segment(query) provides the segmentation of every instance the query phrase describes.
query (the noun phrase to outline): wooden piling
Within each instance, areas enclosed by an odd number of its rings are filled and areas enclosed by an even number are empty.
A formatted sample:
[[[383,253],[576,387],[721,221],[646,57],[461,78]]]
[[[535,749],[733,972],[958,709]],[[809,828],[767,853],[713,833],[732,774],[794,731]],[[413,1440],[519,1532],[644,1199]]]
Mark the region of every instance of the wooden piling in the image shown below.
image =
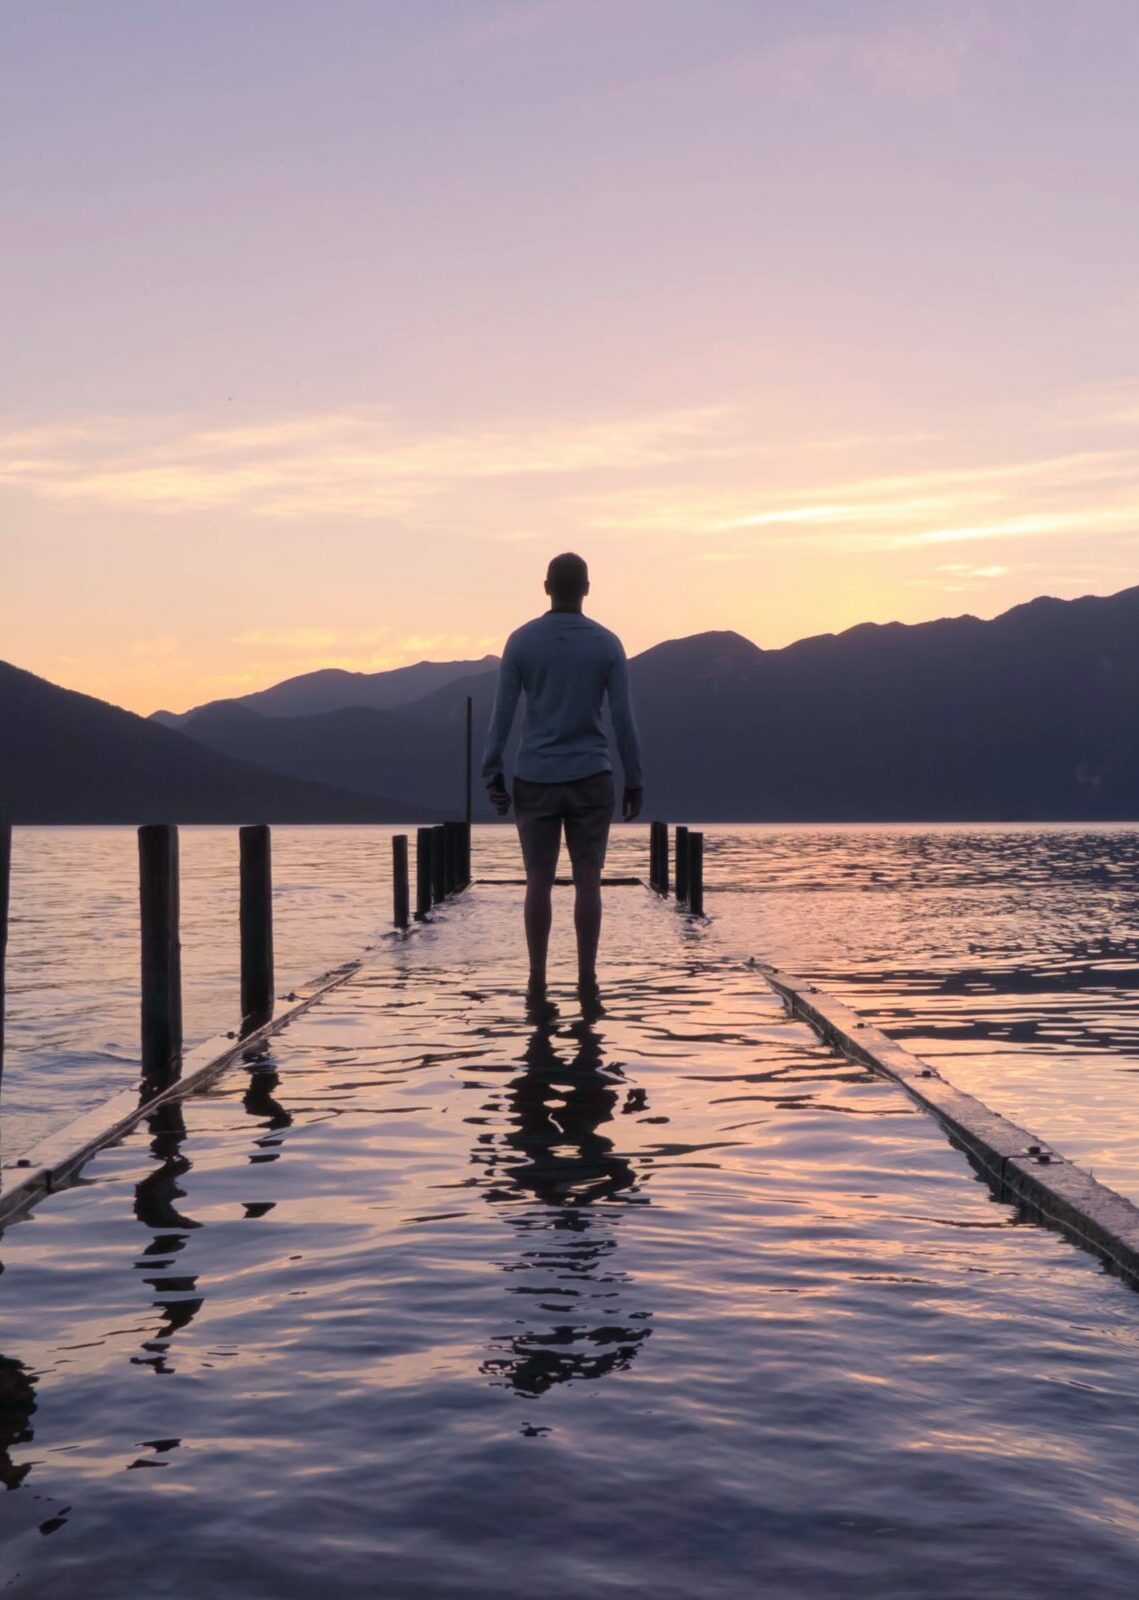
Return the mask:
[[[274,1006],[274,964],[271,854],[271,834],[268,825],[249,825],[239,829],[240,881],[241,1008],[243,1032],[261,1027],[272,1017]]]
[[[182,1016],[178,829],[171,824],[151,824],[138,828],[140,879],[141,952],[141,1027],[143,1081],[157,1089],[176,1080],[180,1072],[182,1048]]]
[[[10,900],[11,824],[6,812],[0,807],[0,1081],[3,1075],[5,1026],[6,962]]]
[[[675,898],[679,904],[686,905],[688,897],[688,848],[689,828],[684,825],[677,825],[675,832]]]
[[[409,926],[410,914],[408,838],[406,834],[394,835],[392,841],[393,888],[393,919],[395,927],[402,930]]]
[[[702,832],[689,831],[687,845],[688,868],[687,903],[689,913],[702,917],[704,913],[704,890],[703,873],[704,851],[704,836]]]
[[[469,886],[470,828],[465,821],[458,820],[449,825],[451,834],[452,846],[453,879],[450,893],[460,893]]]
[[[423,826],[416,829],[416,917],[421,920],[430,913],[432,902],[432,831],[430,827]]]
[[[658,878],[657,889],[660,896],[668,896],[670,885],[669,838],[669,825],[665,820],[659,823],[658,870]]]
[[[461,824],[454,821],[448,821],[444,825],[445,869],[446,891],[448,898],[456,893],[459,887],[459,841],[458,834]]]
[[[444,902],[447,893],[446,882],[446,859],[445,828],[443,824],[437,824],[431,828],[431,858],[432,898],[434,904]]]

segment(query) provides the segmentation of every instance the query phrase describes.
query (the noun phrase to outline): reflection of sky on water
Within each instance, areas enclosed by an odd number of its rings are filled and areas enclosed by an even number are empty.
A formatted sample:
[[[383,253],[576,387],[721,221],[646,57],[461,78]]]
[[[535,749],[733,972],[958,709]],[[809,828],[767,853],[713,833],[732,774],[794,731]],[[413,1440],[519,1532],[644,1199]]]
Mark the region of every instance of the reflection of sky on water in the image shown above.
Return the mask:
[[[770,959],[813,974],[940,1063],[951,1076],[1127,1192],[1139,1197],[1139,1089],[1133,1067],[1139,1055],[1139,826],[735,826],[715,823],[705,830],[711,935],[724,952]],[[34,1139],[134,1080],[138,1028],[136,843],[132,829],[17,829],[9,974],[9,1044],[1,1105],[4,1160],[11,1161]],[[275,829],[274,833],[277,974],[283,989],[374,942],[388,915],[391,828]],[[237,1022],[236,839],[232,829],[189,828],[182,834],[187,1037],[199,1039]],[[490,825],[474,830],[475,873],[517,870],[514,829]],[[613,829],[610,863],[616,873],[647,870],[647,830],[637,827]]]
[[[855,1572],[867,1593],[904,1600],[955,1600],[984,1577],[986,1593],[1010,1594],[1026,1569],[1041,1600],[1081,1591],[1129,1600],[1139,1541],[1133,1433],[1117,1423],[1139,1403],[1135,1297],[1058,1237],[1018,1223],[899,1091],[832,1055],[782,1010],[727,944],[723,924],[691,927],[639,889],[613,896],[607,1014],[596,1027],[528,1028],[518,998],[524,976],[513,894],[484,890],[427,927],[204,1094],[164,1110],[3,1239],[0,1475],[0,1571],[18,1573],[15,1591],[112,1600],[163,1600],[186,1572],[203,1591],[307,1600],[315,1593],[485,1600],[632,1594],[748,1600],[759,1590],[830,1600]],[[555,955],[555,989],[568,1004],[565,943]]]

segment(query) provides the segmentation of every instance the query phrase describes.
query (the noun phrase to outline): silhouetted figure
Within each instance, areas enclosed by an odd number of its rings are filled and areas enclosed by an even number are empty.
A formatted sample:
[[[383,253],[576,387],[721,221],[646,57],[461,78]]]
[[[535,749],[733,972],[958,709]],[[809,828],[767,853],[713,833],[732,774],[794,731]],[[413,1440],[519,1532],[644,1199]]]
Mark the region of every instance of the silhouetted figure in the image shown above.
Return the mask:
[[[591,1029],[582,1028],[572,1060],[563,1059],[548,1029],[539,1028],[529,1041],[524,1058],[525,1071],[507,1086],[509,1130],[499,1142],[478,1155],[486,1160],[490,1182],[485,1198],[496,1204],[534,1198],[546,1208],[545,1213],[529,1208],[510,1219],[532,1246],[510,1270],[524,1275],[511,1291],[523,1297],[527,1317],[552,1310],[559,1319],[545,1327],[528,1327],[496,1339],[496,1353],[483,1362],[483,1373],[525,1396],[536,1397],[561,1381],[598,1378],[627,1367],[650,1334],[649,1312],[623,1310],[620,1302],[628,1280],[613,1260],[617,1242],[614,1230],[600,1221],[597,1208],[608,1202],[648,1203],[636,1193],[636,1170],[598,1129],[613,1118],[620,1094],[617,1069],[602,1072],[601,1040]]]
[[[639,744],[629,696],[625,651],[617,636],[583,615],[582,606],[590,587],[586,562],[575,554],[562,554],[550,561],[544,588],[551,602],[547,613],[516,630],[506,642],[484,753],[483,773],[493,805],[504,816],[511,805],[504,774],[504,753],[520,694],[526,698],[523,732],[515,767],[513,799],[526,872],[525,924],[530,970],[526,1002],[536,1016],[552,1011],[547,995],[547,954],[552,913],[551,892],[555,878],[563,825],[574,877],[579,997],[586,1016],[601,1014],[596,962],[602,915],[601,880],[614,801],[612,768],[602,718],[603,702],[608,701],[624,775],[623,818],[632,821],[642,810],[642,780]]]

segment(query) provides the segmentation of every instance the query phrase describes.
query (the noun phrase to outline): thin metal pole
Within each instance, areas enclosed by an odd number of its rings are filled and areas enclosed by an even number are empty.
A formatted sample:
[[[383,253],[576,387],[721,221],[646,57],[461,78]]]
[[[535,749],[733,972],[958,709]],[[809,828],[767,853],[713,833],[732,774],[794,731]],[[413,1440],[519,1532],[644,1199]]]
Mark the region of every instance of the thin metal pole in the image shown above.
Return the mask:
[[[393,871],[393,918],[396,928],[405,929],[409,926],[410,918],[409,893],[408,838],[406,834],[394,835],[392,841]]]
[[[149,1084],[160,1087],[176,1080],[180,1072],[182,1047],[182,1018],[178,827],[162,823],[139,827],[141,946],[141,1031],[143,1078]]]
[[[473,700],[472,696],[467,696],[465,704],[465,742],[466,756],[465,779],[465,820],[469,829],[472,819],[472,786],[473,776],[472,753],[472,734]]]
[[[5,811],[0,808],[0,1081],[3,1075],[5,1026],[6,962],[10,900],[10,875],[12,834],[10,821]]]
[[[250,825],[239,829],[240,881],[241,1007],[243,1030],[261,1027],[272,1017],[274,1006],[274,963],[271,853],[271,834],[268,825]]]

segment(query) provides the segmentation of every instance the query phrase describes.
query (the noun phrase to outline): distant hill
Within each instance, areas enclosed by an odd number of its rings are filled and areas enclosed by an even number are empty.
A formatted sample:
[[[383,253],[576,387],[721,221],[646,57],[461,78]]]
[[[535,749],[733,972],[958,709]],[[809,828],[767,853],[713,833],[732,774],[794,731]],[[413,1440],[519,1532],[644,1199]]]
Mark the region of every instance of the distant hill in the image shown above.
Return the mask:
[[[290,678],[266,689],[232,699],[212,702],[180,714],[162,710],[153,713],[152,719],[170,727],[180,727],[193,718],[218,706],[240,705],[268,717],[296,717],[356,707],[388,710],[411,704],[451,682],[497,664],[497,657],[487,656],[478,661],[425,662],[377,673],[352,672],[339,669],[324,669]]]
[[[1139,593],[1138,587],[1109,598],[1039,599],[987,622],[965,617],[918,625],[864,625],[752,656],[741,650],[733,671],[716,666],[721,643],[690,640],[659,647],[634,662],[633,677],[642,731],[664,808],[679,817],[828,820],[1062,820],[1139,818]]]
[[[376,793],[363,794],[286,776],[209,749],[201,743],[98,700],[59,687],[5,663],[0,663],[0,800],[18,823],[139,823],[147,821],[196,822],[377,822],[431,820],[425,807],[396,803]]]
[[[1139,587],[1106,598],[1038,599],[987,622],[966,616],[913,626],[868,624],[766,652],[735,633],[709,633],[657,645],[631,661],[631,680],[645,749],[648,812],[681,820],[866,821],[1139,819]],[[273,719],[235,716],[230,707],[214,706],[186,723],[186,733],[212,747],[288,774],[386,794],[408,804],[461,795],[464,696],[473,694],[479,744],[494,694],[494,666],[451,680],[404,708]]]

